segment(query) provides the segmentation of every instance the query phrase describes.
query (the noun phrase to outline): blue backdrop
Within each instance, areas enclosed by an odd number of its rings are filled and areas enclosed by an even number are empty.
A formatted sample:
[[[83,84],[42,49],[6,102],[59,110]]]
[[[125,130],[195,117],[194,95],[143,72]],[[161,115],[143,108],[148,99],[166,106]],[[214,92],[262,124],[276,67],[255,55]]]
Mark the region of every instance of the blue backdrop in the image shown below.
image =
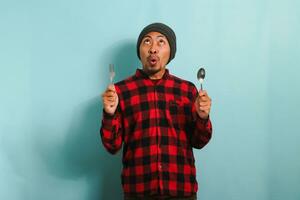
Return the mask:
[[[23,1],[13,0],[7,1],[1,0],[0,5],[0,190],[0,199],[16,200],[25,199],[37,200],[68,199],[80,200],[109,199],[122,199],[122,192],[120,184],[121,152],[114,156],[107,153],[102,146],[99,133],[102,105],[99,97],[109,83],[108,72],[108,63],[115,63],[117,81],[132,74],[140,64],[136,56],[135,45],[139,33],[144,26],[157,21],[166,23],[173,28],[177,35],[178,52],[175,58],[168,66],[171,73],[193,82],[199,87],[195,74],[200,66],[205,66],[207,73],[204,87],[211,96],[213,104],[211,115],[214,130],[211,142],[202,151],[195,150],[199,187],[198,198],[204,200],[267,200],[300,200],[300,151],[299,110],[300,94],[299,90],[300,38],[299,8],[300,2],[296,0],[243,0],[178,1],[170,0],[159,1],[85,0],[45,1],[31,0]]]

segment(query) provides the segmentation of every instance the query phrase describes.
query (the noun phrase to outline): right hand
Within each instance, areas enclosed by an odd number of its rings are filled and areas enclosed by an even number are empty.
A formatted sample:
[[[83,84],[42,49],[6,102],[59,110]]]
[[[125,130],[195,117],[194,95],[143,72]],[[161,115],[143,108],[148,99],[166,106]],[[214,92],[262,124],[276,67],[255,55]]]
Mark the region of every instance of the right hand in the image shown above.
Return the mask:
[[[102,95],[103,107],[106,113],[108,113],[110,115],[114,115],[115,112],[117,108],[119,101],[118,94],[117,96],[116,90],[113,84],[112,84],[108,86],[106,90]]]

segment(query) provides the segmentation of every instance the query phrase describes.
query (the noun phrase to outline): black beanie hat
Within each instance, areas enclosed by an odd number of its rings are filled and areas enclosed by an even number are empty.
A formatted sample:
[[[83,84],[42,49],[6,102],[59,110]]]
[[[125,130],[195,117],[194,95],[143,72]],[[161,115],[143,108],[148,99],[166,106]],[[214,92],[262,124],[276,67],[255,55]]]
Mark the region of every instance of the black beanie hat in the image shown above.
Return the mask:
[[[176,49],[176,36],[173,30],[168,26],[162,23],[152,23],[144,28],[141,32],[138,38],[137,43],[137,55],[140,60],[140,55],[139,48],[143,38],[144,38],[144,36],[150,32],[158,32],[164,35],[167,39],[169,43],[170,47],[170,56],[168,62],[168,63],[175,57]]]

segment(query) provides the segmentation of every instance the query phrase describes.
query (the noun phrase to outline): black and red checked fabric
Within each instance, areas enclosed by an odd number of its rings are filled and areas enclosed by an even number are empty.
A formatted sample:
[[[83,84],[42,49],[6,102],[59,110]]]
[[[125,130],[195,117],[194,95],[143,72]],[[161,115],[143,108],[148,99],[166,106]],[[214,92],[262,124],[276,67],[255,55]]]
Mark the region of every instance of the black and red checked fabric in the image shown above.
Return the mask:
[[[119,104],[116,112],[113,117],[103,112],[103,118],[100,132],[102,141],[105,147],[110,153],[114,154],[123,146],[123,159],[122,182],[124,194],[128,196],[149,196],[153,195],[174,196],[188,196],[195,195],[198,189],[196,178],[196,173],[195,162],[192,148],[200,149],[208,143],[212,134],[212,127],[210,119],[204,120],[199,117],[194,106],[194,102],[198,94],[197,88],[192,83],[171,75],[167,69],[163,77],[156,83],[151,80],[141,69],[137,69],[136,74],[128,78],[115,84],[115,86],[119,99]]]

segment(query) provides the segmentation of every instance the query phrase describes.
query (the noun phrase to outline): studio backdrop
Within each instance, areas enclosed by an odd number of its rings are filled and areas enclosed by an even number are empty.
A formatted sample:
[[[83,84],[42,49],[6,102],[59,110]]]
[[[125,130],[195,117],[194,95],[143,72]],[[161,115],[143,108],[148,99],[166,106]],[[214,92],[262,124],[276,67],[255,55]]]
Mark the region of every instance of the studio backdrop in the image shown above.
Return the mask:
[[[71,200],[122,199],[122,193],[120,177],[122,151],[113,156],[106,152],[101,143],[99,130],[102,116],[101,94],[109,84],[109,63],[114,64],[116,72],[116,81],[122,80],[135,72],[141,65],[136,54],[136,40],[143,27],[153,22],[162,22],[170,26],[176,32],[178,49],[175,59],[168,64],[169,72],[193,82],[199,89],[200,85],[196,77],[197,70],[204,65],[207,74],[203,86],[208,92],[212,99],[211,119],[213,124],[213,137],[209,144],[201,150],[194,150],[197,169],[197,178],[199,185],[198,200],[300,200],[300,133],[299,129],[300,111],[299,107],[300,97],[300,36],[300,2],[296,0],[240,0],[191,0],[185,1],[163,0],[144,1],[138,0],[63,0],[40,1],[36,0],[1,0],[0,6],[0,199],[13,200]]]

